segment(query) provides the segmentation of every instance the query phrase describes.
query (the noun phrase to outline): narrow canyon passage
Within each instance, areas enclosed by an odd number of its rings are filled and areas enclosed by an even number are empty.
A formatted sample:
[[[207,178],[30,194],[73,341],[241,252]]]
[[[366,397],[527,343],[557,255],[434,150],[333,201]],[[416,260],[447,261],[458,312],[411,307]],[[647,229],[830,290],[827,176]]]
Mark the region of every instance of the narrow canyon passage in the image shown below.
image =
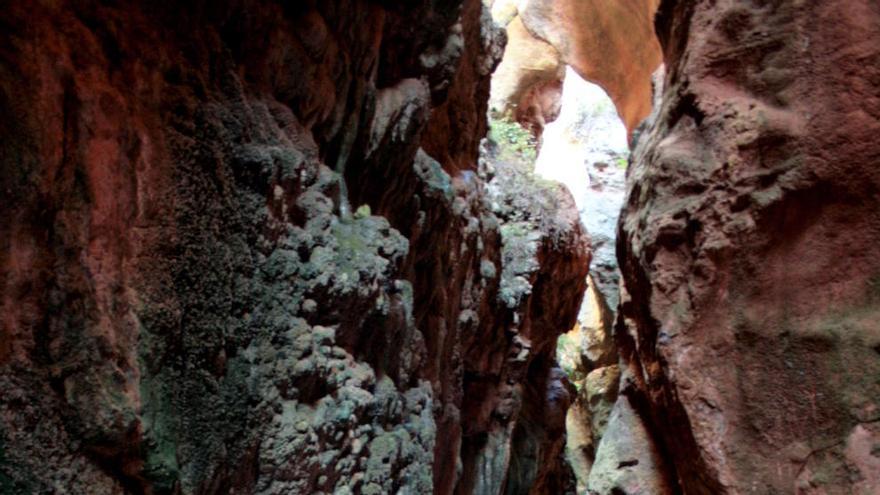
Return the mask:
[[[490,97],[490,153],[482,158],[499,168],[514,162],[540,180],[556,181],[568,189],[561,194],[572,198],[556,203],[558,211],[575,209],[590,238],[591,266],[576,322],[558,337],[555,357],[570,384],[571,401],[565,419],[565,458],[573,477],[565,491],[580,493],[612,493],[625,487],[627,493],[662,493],[676,491],[653,440],[624,397],[617,401],[621,369],[612,329],[619,300],[620,279],[616,256],[617,225],[625,194],[625,177],[630,155],[630,134],[624,122],[634,100],[647,110],[661,98],[662,71],[656,39],[648,29],[648,23],[654,4],[640,3],[641,11],[630,12],[629,21],[603,22],[601,15],[614,16],[615,12],[605,12],[576,29],[596,33],[571,32],[572,23],[550,18],[552,11],[566,8],[548,3],[527,4],[499,1],[491,4],[494,21],[505,27],[508,40],[502,60],[493,75]],[[580,36],[588,40],[580,53],[590,53],[589,59],[577,59],[564,48]],[[619,108],[602,87],[581,79],[578,69],[611,88],[620,104]],[[645,95],[643,82],[651,82],[651,71],[656,90]],[[617,56],[630,59],[630,68],[613,62]],[[644,60],[647,66],[631,70],[632,59]],[[618,41],[609,50],[607,40]],[[636,34],[642,26],[644,37]],[[550,490],[532,490],[539,494]],[[589,18],[590,11],[580,13]]]
[[[13,494],[402,494],[474,495],[880,494],[880,92],[880,7],[875,0],[443,0],[198,0],[172,3],[141,0],[4,2],[0,22],[0,495]]]

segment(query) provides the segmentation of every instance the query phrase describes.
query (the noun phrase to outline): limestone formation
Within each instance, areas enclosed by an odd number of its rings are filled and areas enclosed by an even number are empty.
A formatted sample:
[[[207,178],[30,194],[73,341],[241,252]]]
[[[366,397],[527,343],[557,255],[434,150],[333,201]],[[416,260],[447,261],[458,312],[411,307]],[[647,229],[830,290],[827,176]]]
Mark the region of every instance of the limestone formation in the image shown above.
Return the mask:
[[[656,474],[664,472],[661,454],[649,437],[650,434],[626,398],[622,398],[615,403],[609,418],[609,426],[599,445],[595,463],[590,470],[587,486],[587,493],[591,495],[618,494],[624,495],[657,494],[670,493],[670,486],[664,477]]]
[[[587,292],[582,302],[576,326],[560,338],[557,347],[557,358],[578,392],[566,418],[566,456],[577,480],[578,493],[586,492],[588,479],[611,409],[617,400],[619,373],[617,352],[612,329],[617,306],[619,280],[615,252],[616,225],[624,194],[624,180],[628,154],[626,129],[618,118],[614,105],[601,88],[585,81],[569,68],[565,77],[560,117],[545,129],[542,147],[535,166],[537,173],[546,178],[560,180],[571,190],[583,223],[590,233],[592,258]]]
[[[510,41],[504,53],[504,57],[493,80],[491,109],[499,115],[510,114],[539,137],[544,126],[558,117],[565,65],[572,66],[580,76],[601,86],[615,103],[619,115],[630,135],[650,113],[652,106],[651,75],[661,62],[661,53],[653,29],[653,19],[659,0],[614,1],[594,0],[496,0],[491,2],[494,19],[506,28]]]

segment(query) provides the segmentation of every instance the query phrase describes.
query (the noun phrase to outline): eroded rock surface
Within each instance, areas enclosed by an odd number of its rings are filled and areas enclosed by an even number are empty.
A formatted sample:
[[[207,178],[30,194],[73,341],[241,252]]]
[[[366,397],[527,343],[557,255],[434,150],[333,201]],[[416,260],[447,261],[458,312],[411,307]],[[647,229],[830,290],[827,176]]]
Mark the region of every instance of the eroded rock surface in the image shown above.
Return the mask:
[[[610,96],[630,135],[650,113],[652,106],[651,75],[661,62],[661,53],[653,28],[653,19],[659,0],[644,0],[620,2],[609,2],[601,0],[492,0],[491,5],[494,19],[507,30],[510,40],[493,81],[491,108],[499,115],[509,114],[539,137],[545,125],[558,117],[565,65],[571,66],[583,78],[600,85]]]
[[[397,4],[359,1],[149,3],[133,2],[12,3],[0,12],[4,42],[0,53],[0,281],[2,288],[0,339],[0,490],[4,493],[472,493],[476,485],[522,493],[560,478],[562,430],[542,418],[563,415],[569,392],[553,365],[554,338],[574,322],[588,259],[586,239],[573,212],[523,218],[493,212],[484,174],[478,170],[478,145],[485,132],[489,76],[501,55],[503,38],[479,0]],[[485,450],[488,441],[510,446],[504,457]]]
[[[624,180],[628,154],[627,133],[617,114],[613,103],[601,88],[582,79],[569,67],[564,82],[561,113],[558,119],[546,127],[543,137],[544,141],[535,166],[536,172],[543,177],[563,182],[572,193],[582,221],[590,234],[592,255],[588,288],[580,308],[576,325],[558,340],[557,358],[578,392],[567,416],[566,456],[572,466],[578,485],[578,494],[586,491],[588,478],[611,409],[617,398],[619,374],[618,357],[612,330],[618,299],[619,276],[617,268],[615,243],[618,216],[624,197]]]
[[[566,376],[556,363],[556,339],[566,327],[559,324],[574,323],[586,285],[587,268],[589,264],[589,242],[570,193],[560,184],[535,176],[530,163],[502,161],[492,149],[485,154],[482,173],[488,178],[488,198],[491,210],[500,221],[502,263],[498,299],[505,309],[502,314],[513,309],[506,331],[512,332],[515,346],[505,351],[507,364],[500,378],[509,385],[498,388],[504,401],[493,411],[485,410],[483,395],[491,390],[500,362],[492,360],[465,367],[475,375],[474,387],[466,389],[465,414],[475,414],[486,421],[485,429],[466,432],[463,459],[473,451],[475,468],[497,473],[494,465],[502,455],[510,457],[510,466],[506,479],[498,478],[493,485],[486,485],[487,477],[474,476],[474,493],[570,493],[574,479],[564,457],[566,413],[576,394]],[[567,288],[561,297],[552,296],[544,287],[559,284]],[[507,416],[518,409],[520,413],[514,422],[507,421]],[[510,436],[498,435],[505,428],[509,428]],[[465,470],[464,482],[473,475]]]
[[[876,427],[880,418],[880,338],[878,284],[880,273],[880,148],[875,137],[880,128],[880,12],[875,1],[857,0],[846,2],[662,1],[657,24],[667,69],[663,102],[654,126],[641,140],[629,172],[627,201],[621,221],[620,262],[627,290],[618,324],[618,344],[635,383],[630,399],[673,465],[679,491],[696,494],[741,493],[876,493],[876,461],[863,446],[880,441]]]

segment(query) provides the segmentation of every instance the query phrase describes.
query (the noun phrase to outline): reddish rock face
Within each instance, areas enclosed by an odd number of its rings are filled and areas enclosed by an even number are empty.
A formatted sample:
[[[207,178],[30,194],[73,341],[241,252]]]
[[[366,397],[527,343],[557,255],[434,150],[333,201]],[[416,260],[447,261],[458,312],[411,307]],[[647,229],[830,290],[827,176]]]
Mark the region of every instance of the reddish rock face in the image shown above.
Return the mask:
[[[634,392],[630,395],[673,464],[680,489],[686,493],[878,493],[877,458],[863,446],[880,443],[880,283],[880,147],[876,137],[880,129],[880,8],[871,0],[845,2],[723,1],[663,1],[656,20],[667,69],[663,102],[651,131],[641,138],[629,176],[628,199],[620,225],[619,257],[629,297],[623,301],[617,342],[633,374]]]
[[[165,6],[151,1],[16,3],[0,9],[0,455],[0,493],[449,493],[468,493],[471,486],[525,486],[564,470],[557,453],[561,428],[525,428],[546,410],[558,415],[567,406],[564,381],[553,370],[554,337],[574,321],[589,257],[586,238],[574,214],[563,208],[555,231],[542,230],[541,217],[518,218],[491,209],[486,185],[492,175],[478,168],[478,144],[485,131],[489,78],[504,44],[479,0],[436,2],[255,2],[194,2]],[[510,456],[486,461],[488,439],[509,446]],[[550,191],[547,204],[568,204],[560,191]],[[515,471],[520,457],[536,470]],[[512,221],[524,239],[503,230]],[[500,191],[496,198],[520,197],[517,191]]]

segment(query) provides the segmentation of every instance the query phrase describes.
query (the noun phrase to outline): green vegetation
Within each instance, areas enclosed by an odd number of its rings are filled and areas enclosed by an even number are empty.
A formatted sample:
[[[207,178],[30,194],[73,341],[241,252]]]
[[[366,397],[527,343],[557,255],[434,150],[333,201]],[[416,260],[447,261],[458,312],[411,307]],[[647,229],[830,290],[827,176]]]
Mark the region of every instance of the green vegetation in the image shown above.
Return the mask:
[[[625,157],[619,157],[616,160],[617,167],[624,170],[627,168],[628,164],[628,159]]]
[[[354,218],[357,219],[362,219],[371,216],[371,207],[367,204],[363,204],[355,211]]]
[[[534,136],[517,122],[508,114],[502,117],[489,119],[489,139],[497,145],[499,157],[503,160],[533,162],[537,157],[537,144]]]
[[[557,342],[557,359],[560,366],[578,390],[583,385],[577,372],[577,364],[576,360],[580,360],[580,349],[579,342],[573,338],[566,332],[558,337]]]

